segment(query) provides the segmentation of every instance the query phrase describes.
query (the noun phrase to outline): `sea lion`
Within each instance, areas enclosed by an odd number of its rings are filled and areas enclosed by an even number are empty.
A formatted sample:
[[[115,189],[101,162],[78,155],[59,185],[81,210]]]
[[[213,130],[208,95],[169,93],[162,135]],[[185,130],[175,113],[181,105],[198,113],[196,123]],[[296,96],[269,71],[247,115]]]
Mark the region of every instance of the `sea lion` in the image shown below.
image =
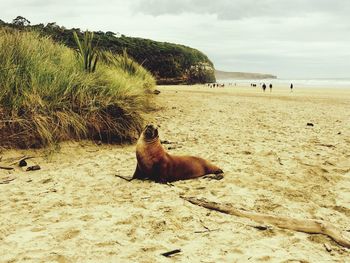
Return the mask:
[[[166,152],[161,144],[158,133],[158,129],[151,125],[147,125],[139,137],[136,147],[137,166],[132,179],[150,179],[160,183],[164,183],[195,178],[203,176],[207,174],[220,174],[224,172],[218,167],[212,164],[208,161],[198,157],[188,156],[177,156],[171,155]]]

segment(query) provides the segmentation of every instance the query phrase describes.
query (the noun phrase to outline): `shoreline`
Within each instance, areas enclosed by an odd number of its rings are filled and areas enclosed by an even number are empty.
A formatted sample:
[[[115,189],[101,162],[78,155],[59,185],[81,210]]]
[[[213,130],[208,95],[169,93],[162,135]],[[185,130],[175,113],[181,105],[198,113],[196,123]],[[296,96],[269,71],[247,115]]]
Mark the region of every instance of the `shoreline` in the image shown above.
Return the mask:
[[[350,79],[292,79],[276,79],[217,79],[217,83],[223,83],[227,84],[232,83],[232,84],[236,83],[237,86],[246,87],[250,87],[250,83],[254,83],[258,85],[261,83],[269,84],[272,83],[274,87],[288,88],[292,82],[295,87],[305,89],[305,88],[320,89],[350,89]]]

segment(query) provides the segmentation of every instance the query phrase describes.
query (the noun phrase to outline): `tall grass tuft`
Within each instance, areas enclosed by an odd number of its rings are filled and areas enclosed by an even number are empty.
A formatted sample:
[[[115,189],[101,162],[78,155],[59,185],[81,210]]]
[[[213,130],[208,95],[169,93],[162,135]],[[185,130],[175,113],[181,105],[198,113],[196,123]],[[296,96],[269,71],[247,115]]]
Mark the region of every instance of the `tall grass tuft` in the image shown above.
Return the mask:
[[[73,33],[74,39],[78,48],[78,55],[84,69],[89,72],[94,72],[96,69],[97,64],[98,60],[98,52],[92,45],[94,34],[93,32],[86,31],[84,34],[83,42],[82,40],[81,42],[76,32],[74,31]]]
[[[152,101],[150,89],[155,85],[155,80],[147,71],[137,64],[134,74],[128,73],[116,63],[101,61],[94,71],[90,72],[81,67],[81,62],[77,59],[74,51],[47,38],[40,37],[36,32],[19,32],[7,29],[0,29],[0,146],[35,147],[48,146],[64,140],[75,139],[97,139],[109,142],[124,142],[132,140],[143,127],[143,113],[152,107]]]
[[[129,58],[128,54],[126,49],[123,49],[123,51],[122,55],[118,56],[117,59],[121,68],[125,71],[129,73],[130,74],[135,74],[137,70],[138,66],[137,64],[136,66],[136,62]]]
[[[102,55],[104,61],[117,67],[122,69],[127,73],[131,75],[136,75],[136,73],[139,73],[140,69],[143,70],[144,68],[135,61],[128,56],[127,51],[126,49],[123,49],[123,53],[119,55],[116,55],[110,52],[104,52]]]

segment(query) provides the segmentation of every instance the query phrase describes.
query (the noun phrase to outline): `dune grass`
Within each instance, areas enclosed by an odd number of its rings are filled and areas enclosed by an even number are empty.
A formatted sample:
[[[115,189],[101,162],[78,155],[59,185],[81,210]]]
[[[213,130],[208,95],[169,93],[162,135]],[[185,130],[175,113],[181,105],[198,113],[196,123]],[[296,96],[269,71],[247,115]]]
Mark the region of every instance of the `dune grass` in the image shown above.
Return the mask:
[[[95,139],[111,142],[124,142],[132,140],[143,127],[143,120],[142,113],[152,108],[151,89],[155,84],[154,78],[143,68],[134,62],[135,72],[128,72],[118,64],[120,59],[108,53],[109,60],[100,61],[94,72],[87,72],[81,65],[81,61],[74,50],[54,42],[49,38],[41,37],[37,32],[20,32],[8,29],[0,29],[0,146],[11,147],[39,147],[52,145],[64,140]]]

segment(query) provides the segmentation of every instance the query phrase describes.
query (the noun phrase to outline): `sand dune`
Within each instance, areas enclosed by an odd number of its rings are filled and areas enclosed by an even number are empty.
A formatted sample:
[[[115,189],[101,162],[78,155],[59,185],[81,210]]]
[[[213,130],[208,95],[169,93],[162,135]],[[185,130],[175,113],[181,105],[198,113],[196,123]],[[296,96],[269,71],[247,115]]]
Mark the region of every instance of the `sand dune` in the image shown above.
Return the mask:
[[[4,150],[0,152],[1,159],[0,166],[9,166],[22,156],[36,156],[28,162],[42,166],[40,171],[27,172],[18,167],[11,171],[0,170],[0,182],[9,182],[0,186],[0,262],[171,262],[159,254],[175,249],[182,249],[171,261],[183,262],[347,262],[350,257],[350,250],[341,247],[325,236],[300,233],[273,227],[263,231],[253,228],[259,224],[247,219],[221,214],[195,206],[181,199],[180,195],[203,197],[212,201],[231,203],[242,209],[279,215],[327,220],[346,232],[350,229],[350,90],[312,89],[298,89],[294,92],[278,87],[271,93],[263,94],[259,89],[238,87],[215,89],[200,86],[184,87],[159,87],[162,93],[156,97],[161,109],[149,116],[150,122],[160,124],[160,138],[171,143],[164,145],[170,153],[197,155],[208,159],[225,170],[225,178],[219,181],[204,179],[176,182],[171,186],[145,181],[124,181],[114,175],[131,176],[136,164],[134,146],[96,145],[90,142],[69,142],[61,144],[58,153],[45,150]],[[332,250],[326,251],[325,244]]]

